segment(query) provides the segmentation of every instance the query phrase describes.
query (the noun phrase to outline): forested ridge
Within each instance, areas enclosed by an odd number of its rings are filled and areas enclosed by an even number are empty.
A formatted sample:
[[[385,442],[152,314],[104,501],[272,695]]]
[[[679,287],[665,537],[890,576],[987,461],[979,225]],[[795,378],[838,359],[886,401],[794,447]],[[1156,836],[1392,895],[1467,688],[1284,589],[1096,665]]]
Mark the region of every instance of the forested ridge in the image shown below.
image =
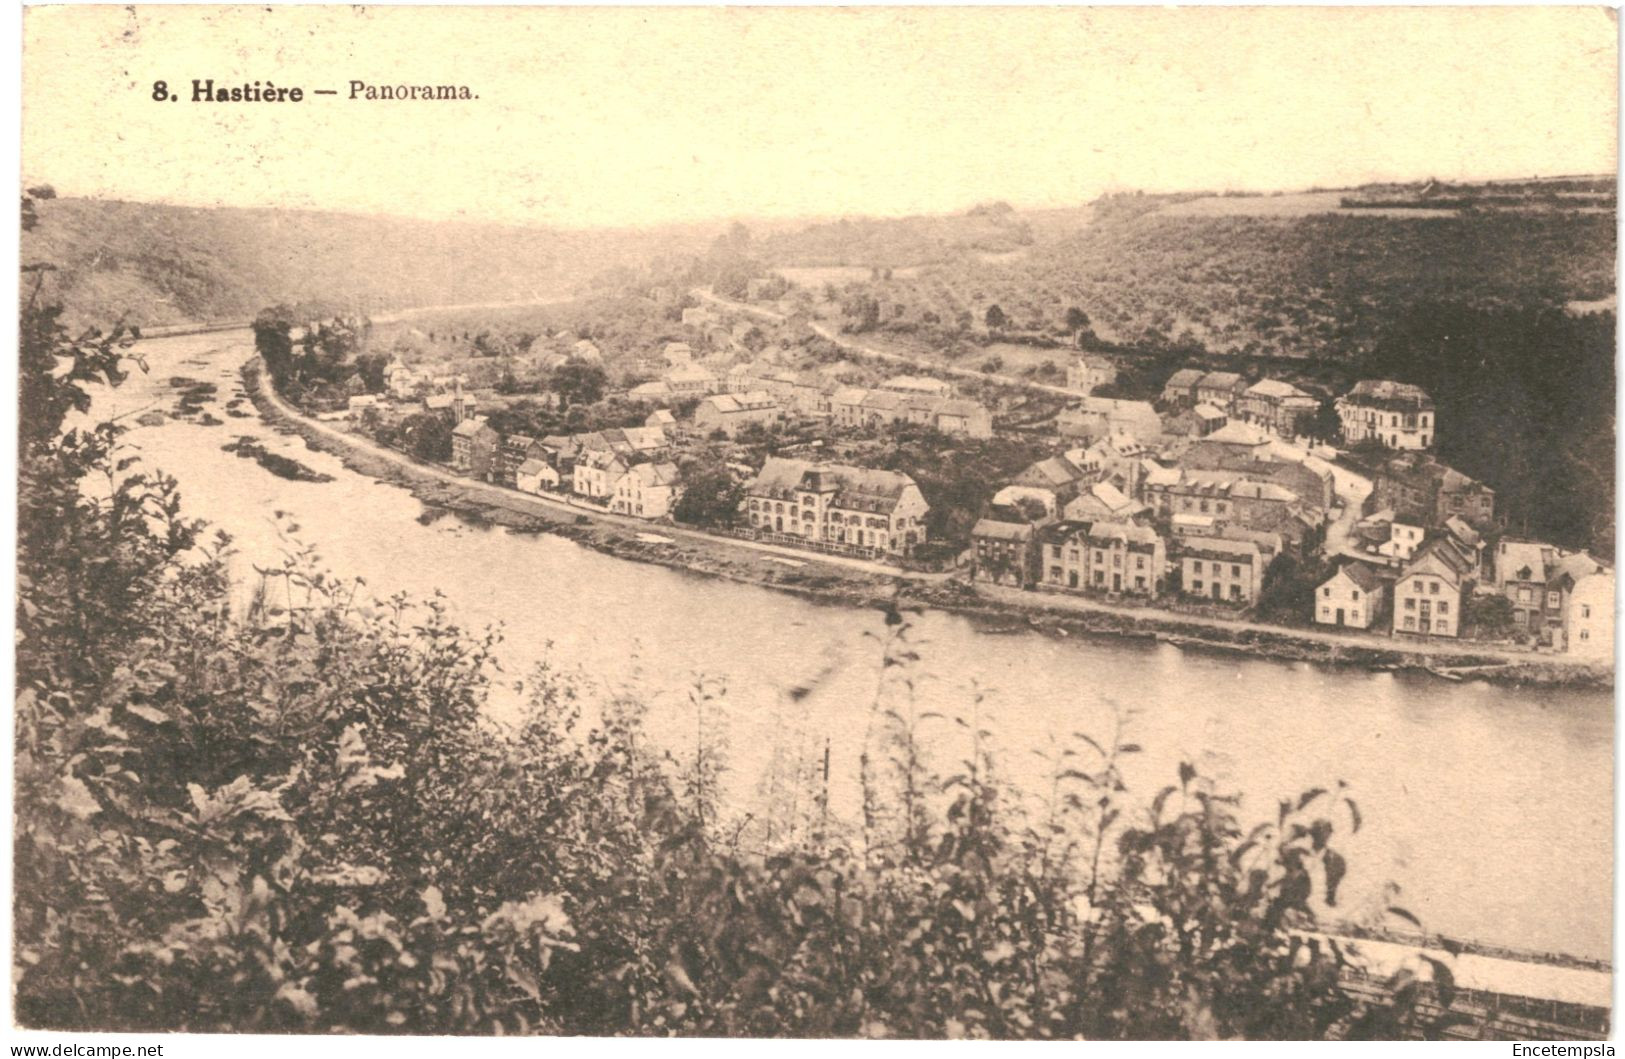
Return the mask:
[[[231,606],[223,539],[189,515],[176,482],[130,456],[115,425],[86,426],[68,417],[140,364],[121,330],[68,329],[29,268],[24,286],[17,624],[14,939],[16,1018],[25,1026],[70,1030],[1086,1038],[1389,1037],[1443,1033],[1422,1002],[1455,996],[1448,968],[1401,972],[1387,1001],[1344,991],[1342,947],[1304,933],[1335,901],[1347,869],[1337,839],[1362,825],[1356,801],[1340,785],[1256,805],[1183,766],[1158,793],[1127,791],[1119,764],[1138,750],[1130,730],[1078,735],[1043,763],[1048,797],[1019,805],[973,700],[956,719],[928,717],[912,692],[930,648],[914,641],[909,613],[891,609],[875,649],[876,683],[857,819],[836,818],[818,776],[806,776],[802,811],[753,826],[717,796],[727,748],[708,733],[720,690],[702,681],[689,694],[697,740],[686,753],[660,753],[643,734],[639,701],[585,699],[587,689],[545,668],[527,676],[528,708],[512,727],[486,720],[498,639],[457,627],[440,600],[369,599],[366,587],[325,573],[313,547],[293,547],[246,610]],[[964,757],[935,768],[921,749],[924,724],[961,725]]]

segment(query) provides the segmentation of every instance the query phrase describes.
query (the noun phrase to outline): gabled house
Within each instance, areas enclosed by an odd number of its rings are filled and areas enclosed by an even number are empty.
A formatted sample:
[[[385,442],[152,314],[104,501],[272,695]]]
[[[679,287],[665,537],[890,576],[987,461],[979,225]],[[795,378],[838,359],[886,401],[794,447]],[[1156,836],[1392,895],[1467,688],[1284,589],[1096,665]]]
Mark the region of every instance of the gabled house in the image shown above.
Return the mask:
[[[1248,387],[1239,398],[1237,410],[1243,418],[1278,434],[1290,437],[1302,433],[1304,426],[1314,417],[1320,405],[1315,397],[1286,382],[1273,379],[1264,379]]]
[[[678,468],[672,463],[640,463],[631,467],[615,481],[610,506],[612,511],[641,518],[656,519],[665,517],[669,514],[677,493]]]
[[[1570,627],[1571,607],[1576,589],[1585,580],[1605,571],[1603,566],[1585,552],[1559,557],[1549,570],[1545,593],[1544,627],[1541,638],[1559,650],[1567,650],[1570,645]]]
[[[1336,626],[1369,629],[1378,617],[1384,598],[1385,586],[1374,569],[1361,562],[1351,562],[1342,566],[1327,580],[1317,587],[1313,607],[1313,619],[1316,623]]]
[[[1549,572],[1557,563],[1560,554],[1555,547],[1541,542],[1507,536],[1498,541],[1493,554],[1493,584],[1512,604],[1514,623],[1518,628],[1538,635],[1546,626],[1545,591]]]
[[[561,480],[558,470],[544,458],[531,458],[523,462],[515,472],[515,486],[519,491],[537,495],[544,491],[557,491]]]
[[[765,427],[778,422],[783,418],[783,409],[766,391],[760,391],[712,395],[700,401],[694,410],[693,421],[695,430],[702,436],[708,436],[718,430],[731,439],[747,426],[753,424]]]
[[[1085,394],[1092,394],[1096,388],[1116,382],[1118,372],[1115,364],[1100,354],[1086,352],[1077,356],[1067,365],[1066,372],[1067,388]]]
[[[627,471],[628,466],[623,457],[614,451],[600,450],[585,450],[574,464],[572,487],[575,493],[586,498],[603,502],[608,500],[614,493],[616,484]]]
[[[1050,514],[1058,515],[1066,505],[1078,495],[1091,474],[1067,456],[1054,456],[1039,461],[1028,467],[995,495],[994,502],[1014,506],[1024,499],[1031,499],[1041,503]]]
[[[489,479],[501,437],[482,417],[461,421],[452,431],[452,467],[460,472],[484,479]]]
[[[1392,628],[1395,634],[1459,637],[1463,601],[1471,587],[1468,576],[1469,562],[1442,537],[1428,542],[1403,569],[1394,587]]]
[[[1190,407],[1197,403],[1196,390],[1205,373],[1201,369],[1187,368],[1176,371],[1166,382],[1161,394],[1162,401],[1170,405]]]
[[[1614,639],[1616,586],[1613,571],[1600,568],[1576,579],[1568,596],[1564,628],[1566,649],[1569,654],[1583,660],[1599,663],[1612,663],[1614,659]]]

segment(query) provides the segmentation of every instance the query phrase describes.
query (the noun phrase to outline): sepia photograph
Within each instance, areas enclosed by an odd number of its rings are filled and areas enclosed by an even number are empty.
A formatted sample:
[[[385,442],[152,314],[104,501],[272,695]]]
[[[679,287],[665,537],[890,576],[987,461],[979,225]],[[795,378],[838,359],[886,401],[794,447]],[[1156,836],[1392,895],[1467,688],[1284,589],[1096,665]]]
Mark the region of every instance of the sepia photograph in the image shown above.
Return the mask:
[[[183,1056],[191,1035],[1075,1041],[1555,1041],[1611,1056],[1614,979],[1618,10],[1605,7],[627,7],[45,4],[22,9],[9,1030],[47,1055]],[[90,1052],[113,1035],[138,1035],[158,1051]]]

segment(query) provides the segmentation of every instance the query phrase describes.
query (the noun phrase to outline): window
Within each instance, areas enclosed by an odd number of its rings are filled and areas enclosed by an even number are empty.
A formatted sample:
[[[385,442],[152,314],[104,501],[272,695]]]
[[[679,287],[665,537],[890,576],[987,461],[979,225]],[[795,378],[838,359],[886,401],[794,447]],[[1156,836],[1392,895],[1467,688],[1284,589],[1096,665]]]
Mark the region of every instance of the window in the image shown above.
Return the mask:
[[[1323,597],[1328,599],[1331,595],[1331,588],[1327,587],[1323,589]]]
[[[1438,581],[1428,582],[1428,591],[1430,595],[1437,595],[1439,592],[1440,585]]]
[[[1407,630],[1415,630],[1415,617],[1408,616],[1404,618],[1404,628]]]
[[[1358,590],[1353,590],[1351,597],[1352,601],[1357,602],[1359,601],[1360,595]]]
[[[1240,597],[1240,586],[1235,584],[1229,585],[1229,594],[1231,600],[1238,600]]]
[[[1192,584],[1193,591],[1197,593],[1201,593],[1203,589],[1203,582],[1200,580],[1195,580]]]
[[[1582,642],[1589,641],[1589,630],[1581,630],[1579,638]]]
[[[1331,609],[1326,606],[1322,606],[1321,611],[1321,617],[1324,619],[1330,617]]]
[[[1591,614],[1589,605],[1581,605],[1581,616],[1584,620],[1590,618]]]
[[[1410,610],[1414,611],[1416,608],[1416,600],[1412,597],[1407,597],[1404,602],[1406,610]]]
[[[1194,560],[1193,565],[1193,572],[1198,573],[1203,573],[1203,564],[1201,560]]]
[[[1440,601],[1438,605],[1438,612],[1441,616],[1449,613],[1449,605],[1448,601]]]
[[[1239,564],[1232,564],[1231,569],[1231,573],[1233,577],[1241,577],[1241,568]]]
[[[1560,592],[1553,591],[1548,593],[1547,600],[1548,607],[1555,608],[1560,605]]]

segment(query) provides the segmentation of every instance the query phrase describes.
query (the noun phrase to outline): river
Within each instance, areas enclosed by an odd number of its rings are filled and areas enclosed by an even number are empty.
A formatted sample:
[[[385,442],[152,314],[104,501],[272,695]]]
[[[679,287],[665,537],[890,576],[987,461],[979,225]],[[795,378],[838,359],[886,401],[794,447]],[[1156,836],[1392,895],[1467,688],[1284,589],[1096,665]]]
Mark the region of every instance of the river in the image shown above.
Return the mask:
[[[1611,940],[1613,712],[1610,694],[1586,690],[1537,691],[1193,653],[1173,646],[995,630],[955,615],[930,611],[913,619],[918,708],[968,714],[977,692],[1006,777],[1031,781],[1041,766],[1031,751],[1075,730],[1106,737],[1117,709],[1131,710],[1127,738],[1145,747],[1126,767],[1129,786],[1147,802],[1185,759],[1244,795],[1247,815],[1263,819],[1281,797],[1344,780],[1360,803],[1365,827],[1341,843],[1351,863],[1341,911],[1354,919],[1381,900],[1386,882],[1431,931],[1524,948],[1606,958]],[[205,407],[225,424],[211,427],[181,420],[132,429],[126,440],[147,462],[179,478],[187,509],[233,534],[240,570],[276,561],[281,547],[275,513],[339,575],[362,578],[375,595],[444,593],[455,616],[473,628],[502,623],[504,680],[518,680],[540,659],[589,677],[599,694],[626,688],[652,703],[651,725],[679,753],[694,726],[687,687],[700,678],[723,683],[731,790],[742,805],[760,796],[772,762],[819,760],[828,740],[838,808],[849,807],[857,754],[879,677],[883,616],[612,558],[558,538],[476,526],[451,516],[420,524],[423,505],[403,489],[349,472],[338,460],[224,408],[251,347],[241,332],[167,338],[141,344],[152,371],[97,399],[97,415],[173,407],[172,375],[218,383],[218,399]],[[321,484],[286,481],[220,448],[242,434],[337,479]]]

